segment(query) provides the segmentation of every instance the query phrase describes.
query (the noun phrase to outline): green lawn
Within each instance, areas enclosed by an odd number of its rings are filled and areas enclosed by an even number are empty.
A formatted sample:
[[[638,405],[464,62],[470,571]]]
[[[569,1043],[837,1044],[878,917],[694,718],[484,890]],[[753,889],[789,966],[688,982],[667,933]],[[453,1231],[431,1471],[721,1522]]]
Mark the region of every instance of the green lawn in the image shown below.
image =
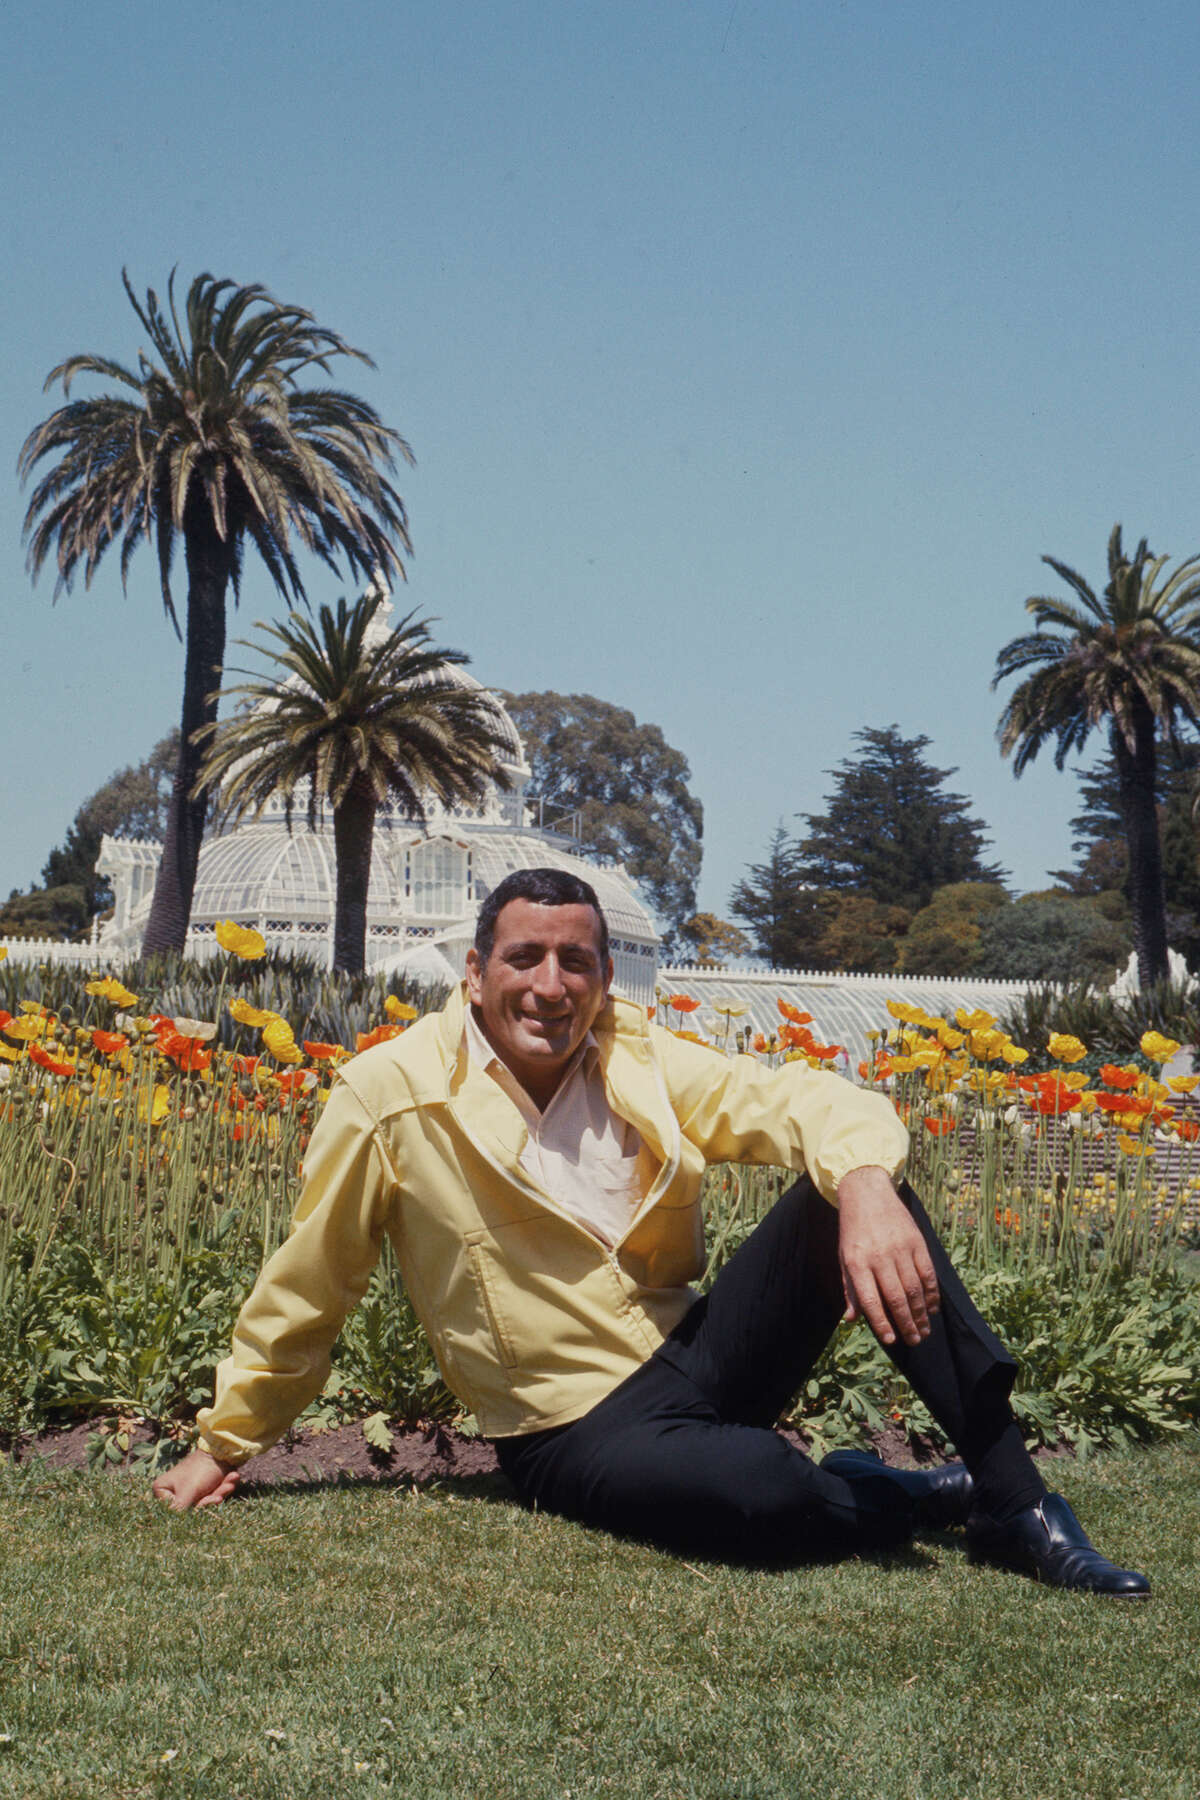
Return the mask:
[[[1156,1591],[1147,1605],[1068,1596],[967,1564],[960,1537],[932,1538],[904,1556],[773,1574],[687,1564],[515,1509],[492,1484],[466,1490],[305,1490],[239,1501],[209,1514],[169,1516],[136,1477],[0,1472],[0,1797],[190,1795],[258,1800],[394,1793],[423,1797],[769,1800],[958,1797],[1195,1800],[1200,1791],[1200,1443],[1055,1468],[1055,1476],[1103,1548],[1150,1572]]]

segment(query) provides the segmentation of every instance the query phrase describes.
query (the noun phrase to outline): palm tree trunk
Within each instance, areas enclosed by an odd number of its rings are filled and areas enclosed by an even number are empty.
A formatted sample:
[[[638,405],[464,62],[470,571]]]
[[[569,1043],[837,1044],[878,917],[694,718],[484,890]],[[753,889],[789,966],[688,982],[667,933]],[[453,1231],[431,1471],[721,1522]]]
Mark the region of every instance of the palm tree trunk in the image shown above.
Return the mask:
[[[207,808],[207,797],[193,798],[203,752],[193,739],[199,728],[216,720],[226,635],[225,596],[234,565],[234,547],[219,538],[208,507],[193,487],[185,507],[184,532],[188,585],[184,682],[179,755],[169,807],[163,852],[142,947],[143,954],[184,949]]]
[[[1116,764],[1129,858],[1134,940],[1141,989],[1166,979],[1169,972],[1163,869],[1156,796],[1156,744],[1155,719],[1143,700],[1136,699],[1133,714],[1135,745],[1131,751],[1115,723],[1110,735]]]
[[[360,775],[334,814],[336,885],[333,954],[333,970],[359,975],[364,971],[367,922],[367,908],[374,822],[378,803],[370,781]]]

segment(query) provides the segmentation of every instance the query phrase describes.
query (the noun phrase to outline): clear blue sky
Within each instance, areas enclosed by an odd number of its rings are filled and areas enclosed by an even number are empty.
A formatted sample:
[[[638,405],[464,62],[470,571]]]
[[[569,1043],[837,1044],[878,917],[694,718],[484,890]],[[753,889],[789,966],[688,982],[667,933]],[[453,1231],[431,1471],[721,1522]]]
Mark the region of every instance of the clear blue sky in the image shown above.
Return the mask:
[[[133,361],[141,336],[119,280],[163,288],[171,266],[262,282],[373,354],[379,366],[349,378],[413,444],[419,467],[402,475],[416,552],[401,603],[438,616],[440,640],[469,651],[478,677],[496,686],[593,692],[655,722],[688,758],[706,817],[701,903],[718,911],[777,823],[818,808],[857,728],[896,722],[957,773],[1019,890],[1066,862],[1077,787],[1047,760],[1016,783],[995,749],[994,653],[1024,625],[1023,597],[1057,584],[1038,558],[1049,550],[1099,581],[1112,522],[1176,558],[1200,549],[1197,70],[1200,18],[1196,5],[807,3],[803,0],[456,0],[456,5],[356,4],[15,0],[5,37],[1,420],[9,470],[26,433],[57,401],[40,388],[52,365],[83,348]],[[31,588],[20,538],[23,501],[14,475],[0,485],[8,758],[0,838],[0,894],[33,881],[84,796],[176,722],[183,656],[161,613],[153,555],[141,551],[124,597],[115,565],[51,606],[52,574]],[[250,560],[235,635],[283,608]],[[314,602],[346,590],[314,567]]]

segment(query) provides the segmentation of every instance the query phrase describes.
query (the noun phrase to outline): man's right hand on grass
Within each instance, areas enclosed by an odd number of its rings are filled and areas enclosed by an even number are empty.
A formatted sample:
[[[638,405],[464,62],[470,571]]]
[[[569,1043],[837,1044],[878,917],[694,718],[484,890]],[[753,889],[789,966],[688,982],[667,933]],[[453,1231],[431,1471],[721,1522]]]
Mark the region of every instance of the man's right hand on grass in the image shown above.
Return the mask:
[[[184,1511],[194,1507],[219,1505],[235,1490],[239,1479],[239,1468],[223,1462],[202,1449],[194,1449],[176,1465],[154,1481],[152,1491],[157,1498],[168,1501],[171,1510]]]

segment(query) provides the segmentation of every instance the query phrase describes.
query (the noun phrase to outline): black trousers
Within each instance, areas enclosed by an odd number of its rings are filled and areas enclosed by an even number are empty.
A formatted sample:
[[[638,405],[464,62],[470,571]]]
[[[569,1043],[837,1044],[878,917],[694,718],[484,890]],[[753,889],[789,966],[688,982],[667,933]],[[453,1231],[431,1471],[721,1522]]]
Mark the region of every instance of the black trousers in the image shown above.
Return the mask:
[[[844,1311],[836,1213],[805,1176],[786,1192],[649,1361],[577,1422],[538,1433],[495,1440],[501,1466],[525,1499],[539,1508],[678,1552],[752,1561],[796,1561],[901,1541],[911,1529],[911,1502],[887,1477],[850,1484],[817,1465],[771,1428],[808,1376]],[[905,1183],[900,1193],[930,1248],[942,1295],[929,1337],[914,1348],[897,1342],[888,1352],[977,1477],[995,1491],[978,1496],[987,1509],[1024,1484],[1033,1500],[1045,1491],[1026,1454],[1007,1402],[1016,1364],[973,1306],[913,1190]]]

